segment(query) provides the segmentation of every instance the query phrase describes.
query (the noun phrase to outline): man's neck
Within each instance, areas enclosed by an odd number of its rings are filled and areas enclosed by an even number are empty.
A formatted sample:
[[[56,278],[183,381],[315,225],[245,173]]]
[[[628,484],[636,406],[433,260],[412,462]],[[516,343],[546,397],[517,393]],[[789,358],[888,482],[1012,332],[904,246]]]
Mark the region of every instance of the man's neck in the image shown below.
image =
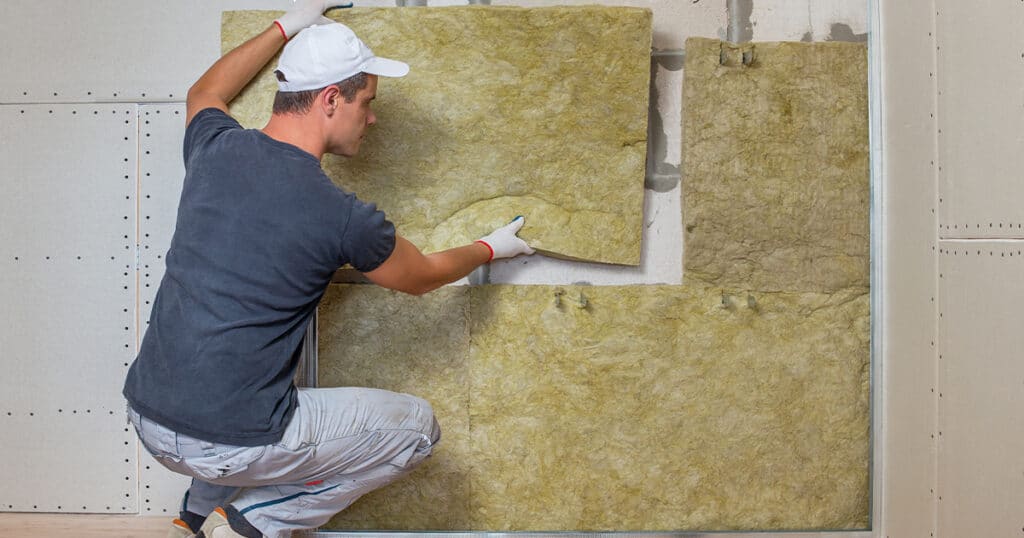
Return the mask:
[[[312,155],[318,160],[322,159],[325,149],[322,136],[316,125],[312,125],[311,117],[305,115],[285,114],[274,114],[265,127],[260,130],[272,139],[295,146]]]

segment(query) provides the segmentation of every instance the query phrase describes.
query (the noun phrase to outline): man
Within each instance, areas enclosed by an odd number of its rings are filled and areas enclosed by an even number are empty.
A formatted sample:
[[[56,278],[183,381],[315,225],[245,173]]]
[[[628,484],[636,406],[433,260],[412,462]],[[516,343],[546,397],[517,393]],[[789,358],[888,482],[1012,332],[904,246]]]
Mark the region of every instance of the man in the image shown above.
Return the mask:
[[[294,529],[318,527],[363,494],[397,479],[425,459],[441,435],[430,405],[417,397],[369,388],[297,389],[292,384],[302,337],[334,271],[348,263],[377,285],[418,295],[458,279],[492,259],[534,252],[516,234],[523,222],[521,218],[470,245],[427,255],[399,235],[381,211],[334,186],[319,166],[324,153],[355,156],[367,129],[377,121],[371,107],[380,77],[405,76],[406,64],[377,57],[346,27],[323,18],[322,13],[340,2],[300,0],[268,29],[218,60],[188,91],[184,154],[186,173],[175,233],[166,258],[167,269],[154,303],[150,325],[124,385],[129,417],[146,449],[168,469],[194,477],[169,537],[286,537]],[[277,66],[279,89],[272,118],[262,130],[244,130],[226,113],[227,105],[290,38]]]

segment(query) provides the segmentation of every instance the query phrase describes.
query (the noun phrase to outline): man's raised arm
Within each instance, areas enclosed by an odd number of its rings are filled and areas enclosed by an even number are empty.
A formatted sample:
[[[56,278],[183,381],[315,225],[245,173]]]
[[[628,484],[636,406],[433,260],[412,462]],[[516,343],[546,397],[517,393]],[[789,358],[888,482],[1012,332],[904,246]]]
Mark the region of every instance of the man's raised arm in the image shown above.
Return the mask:
[[[211,66],[188,90],[186,105],[186,126],[196,114],[206,108],[216,108],[226,112],[228,103],[247,85],[293,35],[310,25],[331,22],[322,16],[326,10],[336,7],[351,7],[351,2],[334,0],[297,0],[285,14],[264,31],[226,54]]]

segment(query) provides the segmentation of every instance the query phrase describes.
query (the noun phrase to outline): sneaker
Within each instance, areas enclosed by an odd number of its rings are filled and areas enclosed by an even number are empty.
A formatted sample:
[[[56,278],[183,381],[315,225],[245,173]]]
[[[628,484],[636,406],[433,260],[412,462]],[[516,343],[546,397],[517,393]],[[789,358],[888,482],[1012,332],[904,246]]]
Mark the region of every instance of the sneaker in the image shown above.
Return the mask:
[[[174,519],[171,530],[167,533],[167,538],[194,538],[195,536],[188,524],[180,519]]]
[[[222,508],[218,507],[207,517],[200,530],[195,536],[198,538],[245,538],[244,536],[236,532],[230,527],[226,514]]]

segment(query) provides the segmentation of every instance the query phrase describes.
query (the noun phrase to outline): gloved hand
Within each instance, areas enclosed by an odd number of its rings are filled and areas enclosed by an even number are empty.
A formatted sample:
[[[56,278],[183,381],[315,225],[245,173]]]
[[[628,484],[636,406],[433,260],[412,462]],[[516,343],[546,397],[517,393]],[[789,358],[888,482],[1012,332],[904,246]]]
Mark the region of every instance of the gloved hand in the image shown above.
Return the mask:
[[[289,39],[303,29],[315,24],[329,24],[334,22],[322,15],[329,9],[339,7],[352,7],[352,3],[348,1],[330,0],[292,0],[293,4],[282,17],[274,21],[286,38]]]
[[[499,258],[509,258],[521,254],[533,254],[535,251],[523,240],[516,235],[525,222],[523,216],[517,216],[512,222],[496,230],[490,234],[476,241],[485,245],[491,250],[491,257],[488,261]]]

